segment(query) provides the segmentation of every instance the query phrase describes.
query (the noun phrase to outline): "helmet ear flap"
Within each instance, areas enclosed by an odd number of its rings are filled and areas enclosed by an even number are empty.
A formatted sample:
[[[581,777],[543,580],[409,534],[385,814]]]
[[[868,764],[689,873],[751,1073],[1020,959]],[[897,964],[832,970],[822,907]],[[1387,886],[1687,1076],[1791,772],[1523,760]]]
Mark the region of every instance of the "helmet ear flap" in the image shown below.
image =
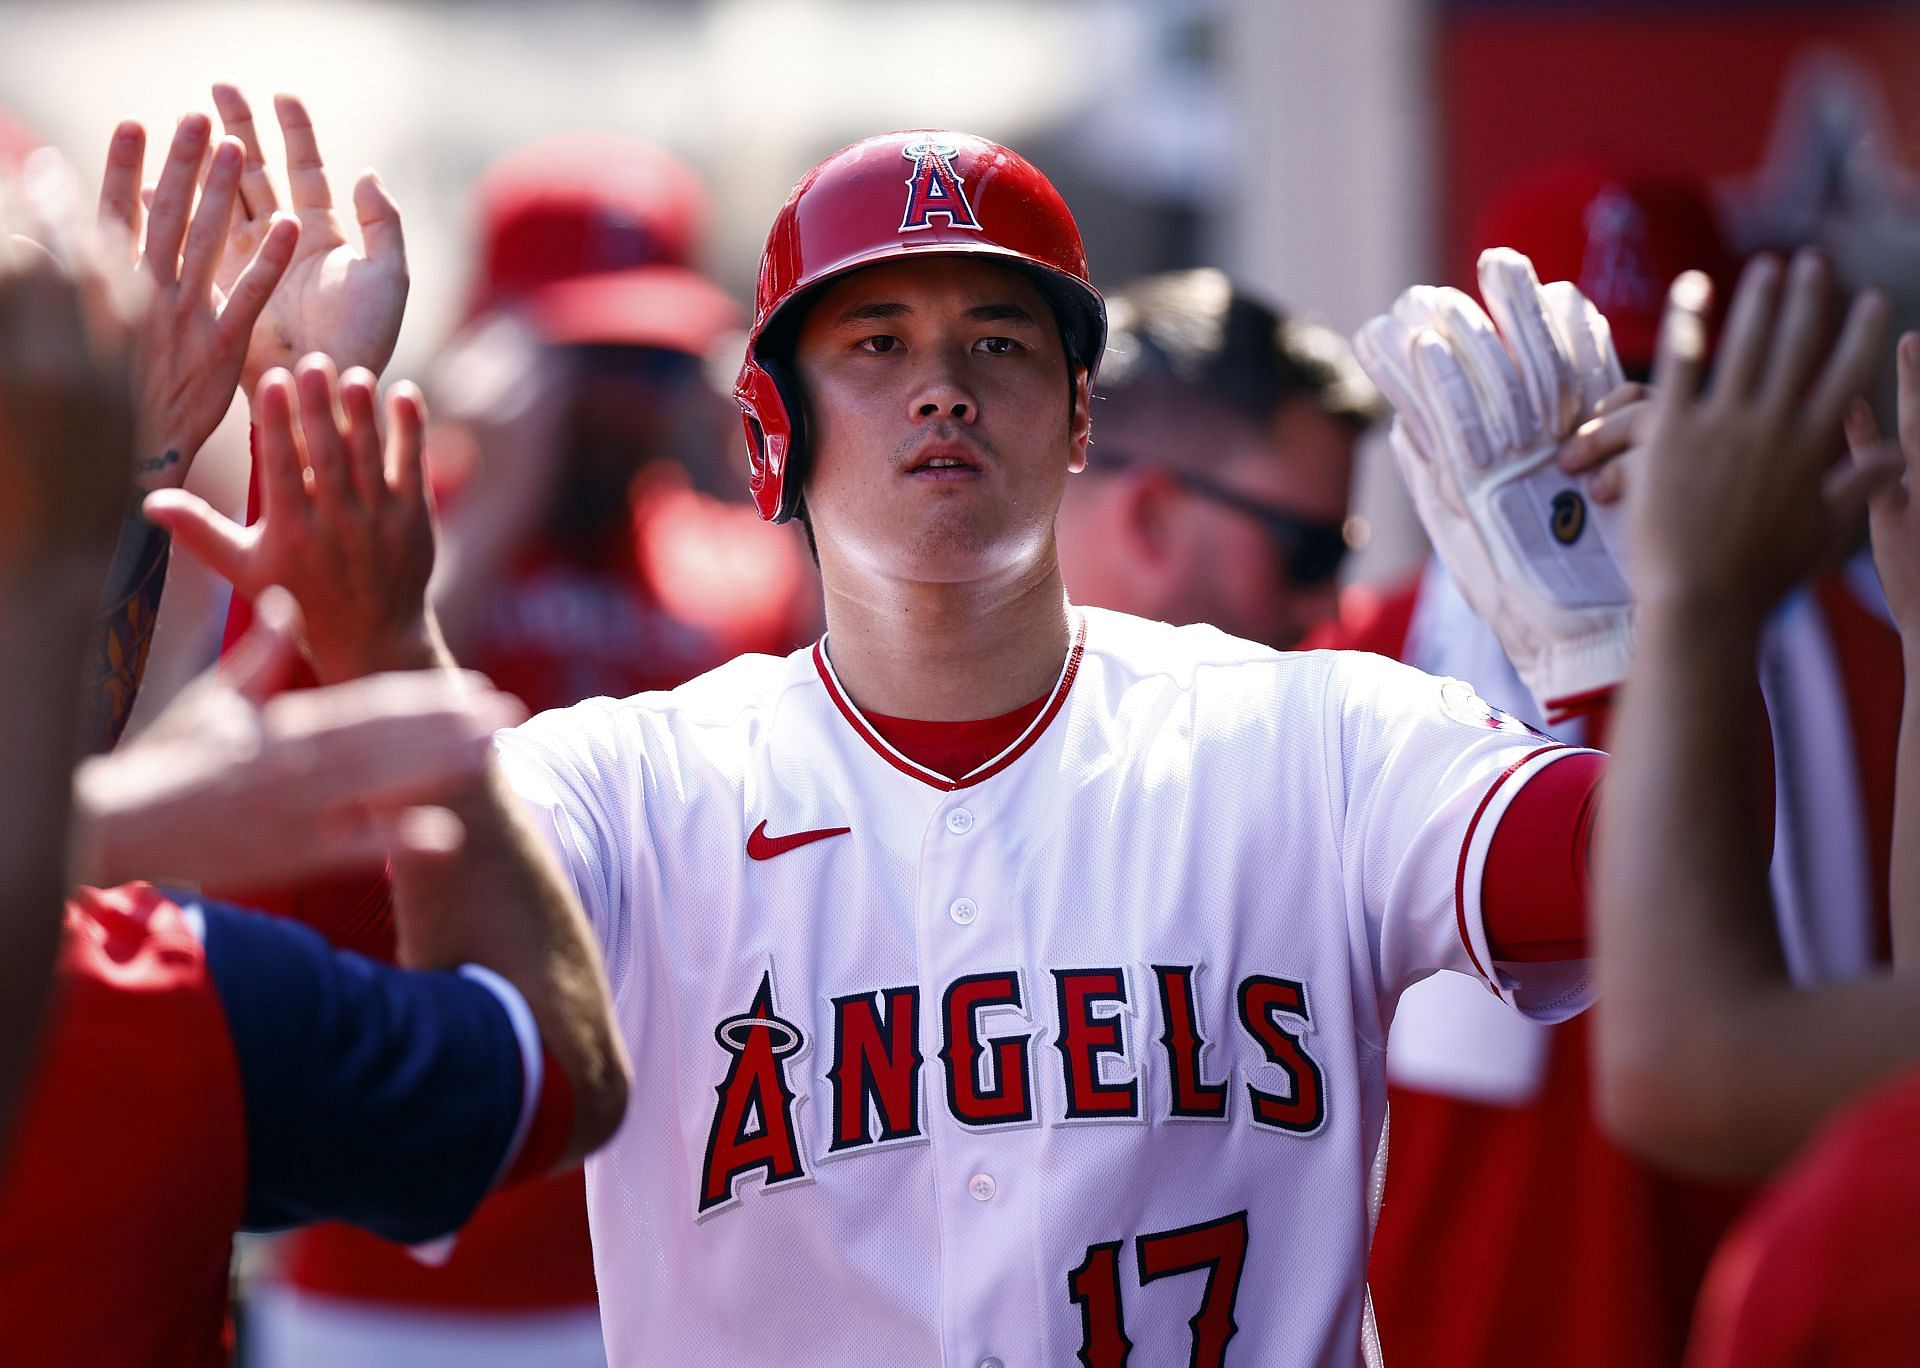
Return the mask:
[[[800,503],[800,473],[797,467],[801,444],[802,408],[765,366],[751,358],[743,367],[736,384],[735,397],[741,409],[749,456],[749,488],[761,519],[779,524],[792,518]]]

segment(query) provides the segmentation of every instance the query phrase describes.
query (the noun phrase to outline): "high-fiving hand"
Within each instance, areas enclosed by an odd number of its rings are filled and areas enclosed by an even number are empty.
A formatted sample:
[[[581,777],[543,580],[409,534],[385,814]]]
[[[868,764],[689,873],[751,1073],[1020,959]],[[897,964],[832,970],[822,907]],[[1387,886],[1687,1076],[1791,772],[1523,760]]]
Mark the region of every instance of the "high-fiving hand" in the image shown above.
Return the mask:
[[[425,402],[409,381],[392,385],[386,400],[387,431],[382,442],[374,375],[359,368],[340,376],[326,355],[303,357],[293,372],[269,370],[255,396],[262,501],[260,521],[241,527],[187,491],[159,491],[146,502],[147,516],[173,534],[176,542],[252,599],[274,584],[290,589],[303,612],[308,650],[322,682],[337,682],[384,670],[426,668],[439,663],[438,638],[425,602],[434,556],[434,535],[422,467]]]
[[[1642,469],[1628,495],[1632,548],[1628,567],[1637,602],[1698,609],[1756,624],[1782,593],[1839,554],[1857,533],[1871,492],[1898,473],[1887,453],[1862,450],[1853,463],[1839,462],[1843,416],[1868,386],[1878,361],[1888,304],[1876,290],[1855,297],[1836,342],[1827,342],[1831,271],[1818,252],[1802,251],[1785,270],[1775,257],[1759,257],[1745,269],[1729,307],[1710,381],[1706,377],[1710,286],[1705,276],[1691,272],[1674,282],[1664,323]]]
[[[259,380],[273,367],[291,368],[299,357],[318,351],[332,357],[342,369],[361,367],[378,374],[391,358],[401,325],[410,280],[399,211],[375,172],[367,171],[356,181],[352,195],[362,246],[350,244],[335,213],[332,195],[308,111],[297,97],[281,93],[274,101],[285,147],[288,201],[299,224],[299,241],[286,274],[256,324],[241,381],[248,395],[257,394]],[[214,85],[215,104],[226,132],[245,148],[239,179],[239,213],[215,277],[221,282],[242,278],[250,255],[270,236],[281,198],[268,171],[251,108],[237,87]]]
[[[1897,350],[1897,429],[1905,480],[1891,480],[1875,492],[1868,508],[1875,564],[1889,609],[1907,644],[1910,658],[1920,647],[1920,501],[1912,497],[1917,475],[1920,471],[1920,333],[1908,333],[1900,339]],[[1886,454],[1872,409],[1864,399],[1856,399],[1846,421],[1847,438],[1856,462],[1872,461]]]
[[[229,236],[244,154],[240,142],[225,138],[208,156],[212,125],[204,115],[190,114],[179,123],[143,222],[142,175],[147,133],[138,122],[122,122],[111,138],[100,192],[99,217],[103,234],[123,239],[150,296],[137,337],[139,424],[135,479],[145,490],[181,485],[196,453],[227,413],[241,376],[256,323],[293,257],[300,229],[285,215],[265,219],[242,252]]]

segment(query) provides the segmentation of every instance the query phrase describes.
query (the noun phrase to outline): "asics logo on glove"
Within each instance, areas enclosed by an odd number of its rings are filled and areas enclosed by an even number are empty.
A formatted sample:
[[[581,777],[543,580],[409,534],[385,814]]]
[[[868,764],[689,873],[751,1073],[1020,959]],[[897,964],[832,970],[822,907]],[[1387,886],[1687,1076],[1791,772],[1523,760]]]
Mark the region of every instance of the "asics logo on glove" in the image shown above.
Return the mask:
[[[1577,490],[1566,489],[1555,495],[1551,503],[1551,528],[1555,539],[1563,545],[1571,545],[1578,541],[1586,525],[1586,502]]]

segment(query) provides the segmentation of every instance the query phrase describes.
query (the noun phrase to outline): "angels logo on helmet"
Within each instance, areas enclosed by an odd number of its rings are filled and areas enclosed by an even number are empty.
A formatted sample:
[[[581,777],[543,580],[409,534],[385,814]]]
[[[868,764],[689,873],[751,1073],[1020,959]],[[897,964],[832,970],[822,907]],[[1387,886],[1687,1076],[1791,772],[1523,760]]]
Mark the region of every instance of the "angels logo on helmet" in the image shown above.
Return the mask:
[[[953,165],[957,150],[955,144],[926,137],[906,144],[901,150],[902,156],[913,162],[913,169],[906,181],[908,196],[899,232],[924,230],[932,227],[934,216],[944,217],[951,228],[981,231],[981,226],[964,191],[963,181]]]

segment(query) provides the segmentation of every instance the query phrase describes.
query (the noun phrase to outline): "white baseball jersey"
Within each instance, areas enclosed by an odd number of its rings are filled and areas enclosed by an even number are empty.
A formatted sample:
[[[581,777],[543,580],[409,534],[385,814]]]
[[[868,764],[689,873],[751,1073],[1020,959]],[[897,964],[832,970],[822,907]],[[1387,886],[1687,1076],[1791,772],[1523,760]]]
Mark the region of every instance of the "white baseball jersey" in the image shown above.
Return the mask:
[[[1528,1014],[1558,1020],[1585,1003],[1585,966],[1531,966],[1519,977],[1490,961],[1478,907],[1479,867],[1501,814],[1529,777],[1573,752],[1484,707],[1467,688],[1370,655],[1276,653],[1202,627],[1179,629],[1089,609],[1052,697],[1012,747],[958,782],[919,768],[875,733],[832,677],[829,642],[786,658],[746,657],[672,692],[586,702],[502,734],[504,767],[568,871],[599,935],[637,1080],[626,1125],[586,1168],[603,1322],[615,1364],[1055,1365],[1326,1364],[1359,1359],[1369,1223],[1368,1179],[1385,1113],[1383,1048],[1398,993],[1437,968],[1474,973]]]

